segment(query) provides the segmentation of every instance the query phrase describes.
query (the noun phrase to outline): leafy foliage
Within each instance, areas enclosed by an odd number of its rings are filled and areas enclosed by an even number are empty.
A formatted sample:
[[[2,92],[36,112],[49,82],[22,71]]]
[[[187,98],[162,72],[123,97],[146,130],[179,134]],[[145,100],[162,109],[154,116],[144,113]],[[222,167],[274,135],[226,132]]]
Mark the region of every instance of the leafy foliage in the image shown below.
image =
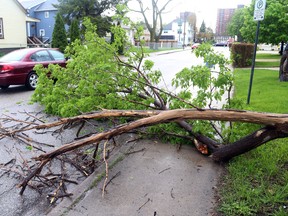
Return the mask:
[[[243,37],[240,30],[244,25],[244,12],[245,8],[239,8],[241,9],[237,9],[233,15],[233,18],[232,16],[231,20],[228,25],[227,30],[230,36],[231,35],[237,35],[237,41],[239,42],[243,42]]]
[[[97,32],[100,36],[105,36],[106,32],[109,32],[111,23],[111,18],[107,16],[102,16],[104,12],[110,10],[114,10],[117,4],[126,2],[124,0],[58,0],[59,4],[55,5],[59,12],[64,18],[65,24],[71,25],[71,21],[75,20],[79,20],[81,23],[85,17],[89,17],[92,22],[98,25]]]
[[[39,75],[38,86],[33,95],[33,100],[45,105],[46,111],[50,113],[62,116],[72,116],[86,112],[102,109],[165,109],[192,108],[196,106],[200,108],[208,107],[213,108],[215,104],[223,99],[224,93],[229,95],[233,82],[233,75],[228,66],[229,62],[222,54],[216,53],[209,44],[202,44],[195,52],[196,56],[203,59],[206,64],[190,67],[192,68],[185,68],[176,75],[172,82],[173,86],[177,88],[177,94],[173,94],[157,87],[161,79],[162,75],[160,71],[152,69],[154,64],[151,60],[144,60],[145,56],[141,49],[136,50],[127,41],[125,30],[118,26],[113,26],[111,30],[114,35],[114,42],[110,44],[96,34],[96,28],[89,20],[85,20],[83,24],[86,29],[84,41],[77,40],[66,49],[66,55],[70,57],[66,68],[62,68],[51,64],[48,69],[37,65],[36,71]],[[172,142],[180,142],[187,132],[177,129],[177,125],[173,123],[150,128],[150,132],[159,134],[165,133],[170,140],[174,137]],[[214,123],[207,121],[193,121],[194,130],[199,133],[205,131],[206,136],[213,137],[216,135]],[[135,36],[140,39],[143,32],[143,26],[131,23],[131,25],[136,31]],[[124,40],[126,49],[124,57],[119,57],[117,52],[122,45]],[[227,101],[220,102],[222,103],[230,102],[229,96]],[[217,67],[218,72],[212,71]],[[129,21],[123,19],[124,23]],[[179,136],[174,136],[176,132]],[[47,76],[48,72],[52,75]]]
[[[58,13],[56,17],[55,24],[52,36],[52,47],[54,48],[58,48],[62,51],[64,51],[67,45],[68,45],[66,33],[65,27],[64,23],[60,14]]]
[[[76,39],[80,39],[80,31],[79,24],[78,20],[74,19],[76,20],[73,20],[70,28],[70,42],[74,42]]]
[[[288,0],[267,0],[266,3],[265,17],[263,21],[261,21],[260,28],[259,39],[259,43],[266,43],[277,44],[282,41],[288,41],[288,22],[287,18],[288,8]],[[255,1],[253,1],[251,5],[243,9],[235,14],[230,23],[229,32],[230,34],[242,36],[243,40],[247,42],[254,42],[257,23],[253,18]]]
[[[200,32],[205,33],[206,31],[206,25],[203,19],[201,26],[200,27],[199,33]]]

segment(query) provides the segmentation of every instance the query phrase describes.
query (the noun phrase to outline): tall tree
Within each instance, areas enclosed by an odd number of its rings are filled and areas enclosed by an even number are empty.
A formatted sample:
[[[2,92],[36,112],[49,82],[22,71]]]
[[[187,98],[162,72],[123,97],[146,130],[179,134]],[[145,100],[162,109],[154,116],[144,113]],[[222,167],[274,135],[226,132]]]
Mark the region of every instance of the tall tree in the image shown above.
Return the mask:
[[[243,37],[240,31],[240,30],[244,25],[245,9],[243,8],[239,9],[237,9],[231,19],[228,25],[227,30],[229,35],[235,35],[237,36],[237,40],[238,42],[242,42],[243,41]]]
[[[277,44],[282,41],[288,41],[288,21],[287,17],[288,11],[288,0],[267,0],[264,20],[260,22],[259,43],[266,43]],[[244,20],[243,25],[239,25],[242,23],[235,23],[235,19],[232,19],[232,24],[230,25],[235,25],[235,29],[236,28],[240,29],[241,37],[242,35],[244,41],[249,42],[255,42],[255,34],[257,25],[257,21],[254,21],[253,15],[254,11],[255,1],[253,1],[250,6],[243,9],[244,16]],[[243,14],[240,18],[242,19]]]
[[[71,24],[70,29],[70,42],[74,42],[76,39],[80,39],[80,31],[79,24],[78,20],[74,19]]]
[[[206,30],[205,34],[208,41],[209,41],[213,40],[214,34],[213,29],[211,27],[207,27]]]
[[[59,4],[54,6],[59,10],[59,12],[64,18],[65,23],[71,26],[71,21],[75,19],[82,21],[84,17],[89,17],[93,23],[97,24],[97,32],[100,36],[104,36],[108,32],[110,31],[111,22],[111,18],[106,16],[102,16],[104,12],[110,10],[114,10],[117,4],[125,2],[125,0],[58,0]]]
[[[162,15],[164,12],[167,6],[172,0],[164,0],[162,4],[158,1],[160,0],[151,0],[152,16],[152,23],[149,22],[148,14],[150,14],[151,10],[148,6],[144,5],[143,0],[137,0],[137,1],[139,4],[140,9],[139,11],[135,10],[136,12],[141,13],[143,17],[147,28],[150,33],[150,41],[153,42],[153,41],[158,42],[161,36],[163,30],[163,26]]]
[[[68,44],[67,39],[65,27],[63,20],[60,14],[58,13],[56,16],[55,24],[52,36],[52,47],[54,48],[58,48],[63,52]]]
[[[204,33],[206,32],[206,25],[203,19],[199,32]]]
[[[208,37],[210,38],[211,36],[211,30],[212,32],[213,34],[213,31],[210,27],[209,32],[209,37],[207,34],[207,29],[209,28],[206,28],[206,24],[205,24],[204,20],[203,20],[199,30],[199,33],[197,35],[198,40],[201,40],[201,42],[209,40]]]

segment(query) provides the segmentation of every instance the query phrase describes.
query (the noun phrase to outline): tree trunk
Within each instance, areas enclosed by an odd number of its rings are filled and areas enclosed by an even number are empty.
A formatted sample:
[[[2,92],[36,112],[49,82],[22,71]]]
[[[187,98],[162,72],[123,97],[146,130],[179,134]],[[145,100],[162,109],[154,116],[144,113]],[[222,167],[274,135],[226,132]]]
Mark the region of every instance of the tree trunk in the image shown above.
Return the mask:
[[[274,139],[287,137],[288,135],[287,133],[282,132],[271,126],[267,126],[247,136],[231,144],[226,145],[216,150],[212,155],[213,160],[218,161],[227,161],[234,157],[242,154],[256,148],[261,145],[266,143]]]

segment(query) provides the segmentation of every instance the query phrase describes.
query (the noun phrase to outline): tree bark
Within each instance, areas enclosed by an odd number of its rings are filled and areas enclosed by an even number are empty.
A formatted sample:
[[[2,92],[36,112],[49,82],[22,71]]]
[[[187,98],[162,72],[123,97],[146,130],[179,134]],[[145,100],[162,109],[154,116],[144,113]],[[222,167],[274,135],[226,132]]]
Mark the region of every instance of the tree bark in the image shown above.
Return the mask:
[[[214,161],[227,161],[232,158],[254,149],[263,144],[274,139],[288,137],[288,115],[284,114],[263,113],[255,112],[234,110],[188,109],[180,109],[176,110],[171,110],[159,111],[161,110],[149,111],[119,110],[109,110],[82,115],[71,118],[63,118],[58,121],[34,126],[33,122],[31,127],[24,126],[23,129],[19,129],[14,131],[6,130],[0,127],[0,138],[5,136],[14,137],[20,132],[29,130],[53,128],[53,127],[69,125],[90,119],[118,117],[130,117],[141,118],[131,122],[119,125],[109,130],[77,140],[62,146],[52,151],[40,155],[34,159],[39,162],[32,171],[19,186],[23,188],[20,193],[22,195],[30,180],[40,173],[45,165],[56,157],[60,155],[85,146],[90,144],[94,144],[98,145],[101,140],[108,140],[116,136],[136,129],[142,127],[171,122],[176,123],[190,133],[193,137],[195,146],[200,153],[211,156]],[[185,120],[189,119],[202,120],[227,121],[253,123],[265,126],[251,134],[231,144],[225,145],[218,143],[212,139],[201,134],[194,134],[190,125]]]
[[[195,138],[202,142],[204,144],[208,143],[208,147],[212,154],[212,158],[217,161],[227,160],[235,156],[242,154],[263,144],[273,139],[286,137],[288,133],[288,116],[284,114],[261,113],[255,112],[232,110],[208,110],[186,109],[179,109],[181,110],[157,111],[107,111],[99,112],[97,114],[92,114],[94,118],[101,117],[137,116],[150,116],[126,124],[120,125],[110,130],[67,144],[55,150],[45,154],[40,155],[36,160],[44,160],[48,158],[52,159],[56,156],[83,146],[104,140],[110,139],[114,136],[122,134],[133,130],[139,128],[163,123],[174,122],[178,123],[187,119],[202,120],[231,121],[253,123],[262,125],[266,125],[266,127],[234,143],[219,148],[215,147],[219,144],[205,137],[198,134]],[[65,122],[69,122],[69,118],[64,120]],[[57,125],[56,123],[51,125]]]

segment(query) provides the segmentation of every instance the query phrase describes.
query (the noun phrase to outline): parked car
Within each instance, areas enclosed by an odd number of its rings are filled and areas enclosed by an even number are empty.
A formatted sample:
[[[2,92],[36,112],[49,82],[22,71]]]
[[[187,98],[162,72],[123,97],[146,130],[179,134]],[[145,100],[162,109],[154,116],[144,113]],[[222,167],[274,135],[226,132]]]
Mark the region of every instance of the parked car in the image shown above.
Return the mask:
[[[228,42],[226,41],[219,41],[221,42],[217,42],[213,45],[216,46],[225,46],[223,47],[228,46]]]
[[[66,60],[63,53],[55,49],[51,48],[24,48],[26,49],[21,49],[13,51],[5,55],[0,58],[0,88],[5,89],[12,85],[25,85],[29,89],[34,90],[37,85],[38,76],[34,70],[34,66],[41,63],[44,67],[48,67],[49,64],[57,64],[63,67],[67,66],[66,65]]]
[[[192,43],[191,49],[193,50],[197,48],[199,48],[197,47],[201,44],[199,43],[194,43],[193,45]]]

